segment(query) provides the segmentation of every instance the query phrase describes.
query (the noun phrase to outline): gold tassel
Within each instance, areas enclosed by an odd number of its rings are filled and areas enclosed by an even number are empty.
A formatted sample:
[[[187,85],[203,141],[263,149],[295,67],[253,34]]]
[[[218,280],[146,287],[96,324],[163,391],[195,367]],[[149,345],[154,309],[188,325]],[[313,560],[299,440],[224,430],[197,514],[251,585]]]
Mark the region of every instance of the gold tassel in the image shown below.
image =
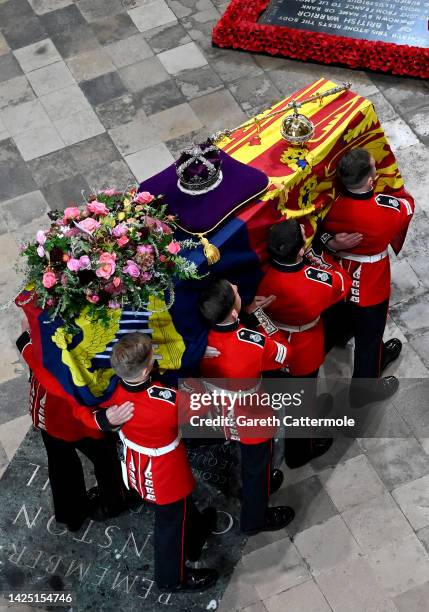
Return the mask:
[[[220,260],[220,253],[218,248],[214,245],[209,242],[203,235],[199,235],[199,238],[203,247],[204,254],[207,260],[209,265],[212,265],[216,263]]]

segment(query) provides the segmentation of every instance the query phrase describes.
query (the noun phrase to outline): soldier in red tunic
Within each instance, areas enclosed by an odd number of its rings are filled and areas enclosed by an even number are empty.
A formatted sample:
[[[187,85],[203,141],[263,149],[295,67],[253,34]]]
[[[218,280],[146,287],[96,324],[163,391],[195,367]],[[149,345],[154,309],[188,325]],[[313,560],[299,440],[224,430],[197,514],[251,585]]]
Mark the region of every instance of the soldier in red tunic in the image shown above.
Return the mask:
[[[29,333],[25,331],[17,341],[17,346],[30,369],[30,410],[34,426],[40,430],[48,458],[48,470],[56,520],[67,525],[70,531],[78,531],[88,517],[97,520],[115,516],[129,507],[127,497],[122,481],[116,450],[116,437],[102,432],[95,422],[93,410],[75,403],[72,398],[66,399],[60,384],[42,365],[35,356]],[[128,402],[120,407],[110,407],[105,416],[111,430],[132,417],[133,406]],[[82,465],[77,449],[86,455],[93,464],[98,486],[96,495],[93,490],[87,493]],[[39,381],[44,381],[44,387]]]
[[[210,569],[189,569],[184,566],[186,558],[194,562],[198,559],[207,538],[216,525],[216,509],[207,507],[201,514],[197,509],[191,496],[195,483],[188,461],[185,447],[179,435],[179,413],[185,417],[189,403],[187,394],[167,387],[150,379],[154,359],[151,341],[148,335],[140,333],[129,333],[113,346],[111,361],[112,367],[121,379],[108,404],[130,401],[134,404],[134,415],[121,429],[119,433],[122,444],[122,466],[124,482],[143,499],[154,504],[155,514],[154,546],[155,550],[155,580],[159,588],[171,591],[201,591],[213,585],[217,579],[217,571]],[[102,429],[109,429],[104,409],[96,413],[97,422]]]
[[[344,299],[350,289],[351,281],[347,274],[332,261],[325,261],[323,267],[308,262],[304,257],[305,234],[297,220],[289,219],[271,227],[268,240],[270,261],[257,292],[262,295],[274,294],[277,298],[266,307],[267,313],[279,331],[274,335],[278,340],[290,342],[293,350],[292,357],[284,376],[314,379],[313,399],[308,401],[316,402],[316,380],[319,369],[325,358],[324,326],[321,316],[323,312],[334,304]],[[285,461],[290,468],[296,468],[325,453],[332,444],[332,438],[292,438],[285,441]]]
[[[285,366],[288,362],[290,349],[288,343],[281,344],[273,340],[262,331],[249,329],[240,324],[238,317],[241,307],[241,300],[236,286],[223,279],[212,282],[202,293],[200,299],[200,311],[211,327],[208,338],[208,345],[217,351],[217,356],[205,357],[200,364],[201,374],[207,378],[223,379],[224,389],[232,396],[237,395],[244,379],[252,379],[257,385],[263,371],[277,369]],[[269,496],[272,491],[270,483],[271,471],[272,433],[263,427],[255,427],[252,433],[238,425],[232,427],[225,437],[239,441],[241,453],[242,489],[241,530],[249,536],[262,531],[274,531],[286,527],[293,519],[295,514],[292,508],[286,506],[268,507]],[[251,417],[252,405],[242,408],[244,412]],[[230,416],[234,423],[238,419],[239,414],[234,410]],[[249,389],[247,393],[252,394],[256,389]]]
[[[342,186],[342,192],[336,200],[324,221],[321,239],[327,247],[335,252],[343,267],[352,276],[352,286],[347,305],[347,317],[351,324],[351,331],[355,338],[353,379],[378,378],[385,367],[399,355],[402,345],[396,337],[383,344],[382,340],[386,322],[391,288],[390,265],[388,247],[391,246],[396,254],[400,253],[414,210],[414,199],[402,188],[390,193],[374,193],[374,183],[376,176],[375,160],[366,149],[354,149],[345,155],[338,163],[337,174]],[[365,403],[366,399],[379,399],[388,397],[396,391],[399,383],[395,377],[389,376],[379,380],[372,392],[361,397],[354,395],[352,386],[351,401],[357,405]]]

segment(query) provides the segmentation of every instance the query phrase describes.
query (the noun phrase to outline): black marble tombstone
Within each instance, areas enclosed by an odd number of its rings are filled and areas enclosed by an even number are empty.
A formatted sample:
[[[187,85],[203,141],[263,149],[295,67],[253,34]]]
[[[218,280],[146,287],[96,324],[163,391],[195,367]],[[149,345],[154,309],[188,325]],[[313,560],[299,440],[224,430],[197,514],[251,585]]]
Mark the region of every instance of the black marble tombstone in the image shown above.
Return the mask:
[[[196,448],[191,451],[192,464],[198,479],[196,494],[197,505],[204,507],[212,503],[220,511],[217,532],[212,536],[200,562],[200,566],[217,567],[222,575],[214,589],[198,594],[179,594],[160,593],[153,581],[153,540],[152,536],[153,514],[149,505],[143,505],[134,511],[104,523],[88,521],[78,533],[70,533],[54,521],[47,472],[46,459],[39,432],[31,430],[5,472],[0,484],[1,503],[0,508],[0,594],[7,599],[7,593],[72,593],[73,603],[54,608],[47,604],[36,605],[37,609],[98,612],[169,611],[173,612],[215,610],[228,582],[234,567],[240,558],[245,539],[238,528],[239,503],[236,498],[225,498],[220,491],[231,468],[236,462],[226,444]]]
[[[271,0],[267,8],[259,18],[259,23],[317,32],[373,41],[379,41],[425,48],[429,48],[429,32],[428,28],[429,12],[429,0]]]

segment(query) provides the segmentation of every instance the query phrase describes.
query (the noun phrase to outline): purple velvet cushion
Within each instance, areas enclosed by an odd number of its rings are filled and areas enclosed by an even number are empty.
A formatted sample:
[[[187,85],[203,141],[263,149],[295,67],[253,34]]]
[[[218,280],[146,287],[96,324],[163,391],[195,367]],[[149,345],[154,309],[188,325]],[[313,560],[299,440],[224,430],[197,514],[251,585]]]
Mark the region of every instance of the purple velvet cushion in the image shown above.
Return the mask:
[[[164,194],[169,213],[176,215],[178,225],[191,232],[202,233],[210,230],[225,217],[241,204],[260,194],[268,187],[269,179],[263,172],[237,161],[221,150],[223,179],[219,186],[213,190],[199,195],[189,195],[182,192],[177,185],[176,169],[174,164],[140,184],[139,191],[147,191],[155,195]]]

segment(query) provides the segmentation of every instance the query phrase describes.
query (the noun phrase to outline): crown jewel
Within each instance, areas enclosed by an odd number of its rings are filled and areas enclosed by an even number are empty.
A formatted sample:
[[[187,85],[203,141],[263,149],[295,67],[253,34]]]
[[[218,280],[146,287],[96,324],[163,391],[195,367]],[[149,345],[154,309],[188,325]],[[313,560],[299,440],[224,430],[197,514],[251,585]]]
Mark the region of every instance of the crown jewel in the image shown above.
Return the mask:
[[[182,152],[176,163],[176,171],[178,179],[177,186],[183,192],[192,195],[198,195],[203,194],[214,189],[219,185],[223,178],[221,167],[221,163],[220,150],[214,145],[212,140],[208,139],[207,141],[201,144],[194,144]]]

